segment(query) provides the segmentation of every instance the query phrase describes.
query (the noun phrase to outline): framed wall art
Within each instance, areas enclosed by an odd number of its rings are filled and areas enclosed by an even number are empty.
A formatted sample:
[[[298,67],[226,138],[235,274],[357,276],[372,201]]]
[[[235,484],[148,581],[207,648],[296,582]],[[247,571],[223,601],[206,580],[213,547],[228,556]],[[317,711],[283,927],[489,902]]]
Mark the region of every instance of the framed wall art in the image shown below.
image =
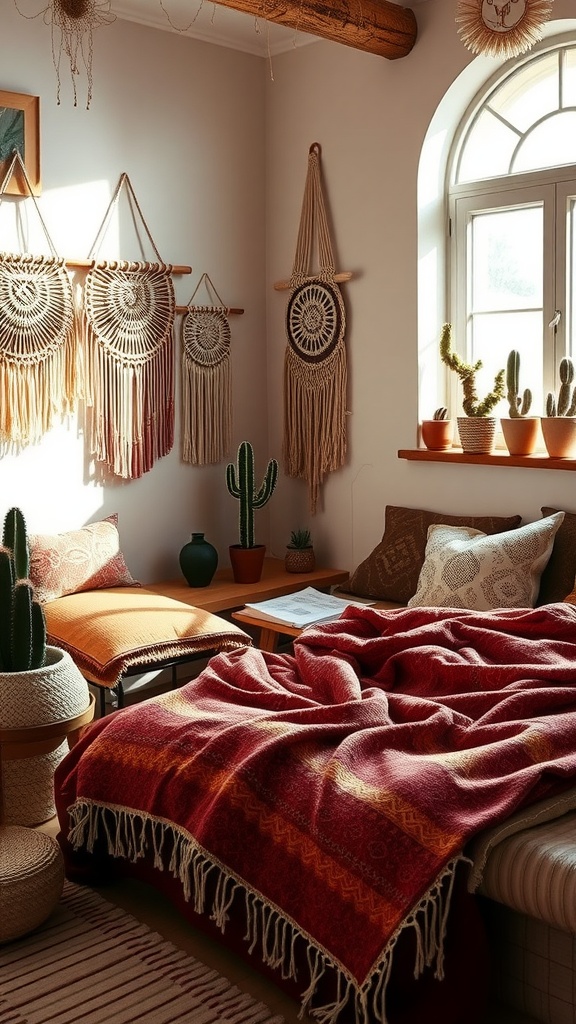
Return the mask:
[[[41,191],[40,166],[39,113],[39,97],[25,94],[0,90],[0,183],[7,171],[15,148],[19,151],[22,157],[33,194],[40,195]],[[18,195],[29,195],[29,190],[22,172],[17,166],[5,190],[7,194]]]

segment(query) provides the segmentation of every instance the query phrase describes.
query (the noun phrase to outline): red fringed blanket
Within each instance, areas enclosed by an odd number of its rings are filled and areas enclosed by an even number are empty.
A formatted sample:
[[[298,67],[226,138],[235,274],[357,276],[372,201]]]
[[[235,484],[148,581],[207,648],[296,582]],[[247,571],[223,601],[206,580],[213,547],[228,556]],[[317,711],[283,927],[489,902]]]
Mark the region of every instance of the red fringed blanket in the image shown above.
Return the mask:
[[[576,609],[566,604],[532,610],[485,613],[417,608],[391,612],[350,607],[339,621],[306,631],[294,644],[294,656],[266,654],[250,648],[214,657],[199,677],[179,690],[95,722],[57,770],[57,794],[62,827],[74,847],[90,850],[98,837],[113,855],[135,860],[149,850],[157,866],[176,873],[198,910],[211,912],[224,929],[228,905],[239,887],[246,895],[247,939],[260,944],[265,961],[293,973],[295,941],[307,941],[310,973],[302,1005],[308,1006],[319,976],[328,964],[337,970],[342,985],[334,1004],[319,1011],[320,1020],[330,1022],[352,997],[358,1021],[368,1020],[369,1011],[385,1022],[385,991],[393,946],[402,928],[413,927],[417,938],[417,971],[434,962],[441,977],[443,935],[454,869],[470,837],[522,807],[573,786],[576,773]],[[204,907],[206,879],[214,871],[219,877],[213,906]]]

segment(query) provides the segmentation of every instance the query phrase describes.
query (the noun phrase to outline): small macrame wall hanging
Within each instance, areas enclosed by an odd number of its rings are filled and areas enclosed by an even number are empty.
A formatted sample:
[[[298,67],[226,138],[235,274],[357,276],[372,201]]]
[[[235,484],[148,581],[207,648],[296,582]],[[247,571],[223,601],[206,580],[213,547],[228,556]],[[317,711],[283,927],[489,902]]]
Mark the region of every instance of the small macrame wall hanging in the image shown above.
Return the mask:
[[[16,150],[0,187],[0,203],[16,167],[20,170],[39,218],[50,249],[50,256],[0,252],[0,440],[21,447],[38,442],[57,420],[73,410],[78,398],[79,385],[73,290],[64,260],[57,255],[33,194],[24,163]]]
[[[186,307],[177,307],[177,312],[184,312],[181,328],[182,352],[182,460],[196,465],[216,464],[229,456],[232,428],[232,408],[230,342],[231,334],[228,318],[231,313],[243,313],[243,309],[232,309],[224,305],[208,274],[204,272]],[[205,288],[211,304],[198,305],[194,301],[202,284]]]
[[[115,475],[127,479],[140,477],[151,469],[157,459],[170,453],[174,440],[174,366],[172,333],[175,315],[175,300],[171,274],[175,268],[162,262],[139,206],[127,174],[123,172],[88,258],[94,259],[119,198],[122,187],[126,187],[156,255],[157,262],[96,262],[86,275],[83,299],[83,341],[86,364],[86,400],[91,409],[89,428],[89,442],[92,455]]]
[[[320,171],[320,146],[315,142],[309,149],[308,167],[292,275],[288,282],[278,282],[275,287],[292,289],[286,312],[287,343],[284,367],[284,433],[283,454],[285,470],[289,476],[302,478],[308,482],[310,510],[313,515],[316,511],[322,482],[326,474],[344,465],[347,447],[346,414],[347,363],[344,339],[346,322],[345,309],[338,282],[350,279],[350,273],[336,274]],[[310,270],[316,239],[319,268],[314,275]]]
[[[502,0],[501,4],[493,0],[458,0],[456,11],[456,22],[459,34],[464,45],[474,53],[496,58],[507,59],[515,57],[527,51],[542,38],[544,26],[551,16],[553,0]]]

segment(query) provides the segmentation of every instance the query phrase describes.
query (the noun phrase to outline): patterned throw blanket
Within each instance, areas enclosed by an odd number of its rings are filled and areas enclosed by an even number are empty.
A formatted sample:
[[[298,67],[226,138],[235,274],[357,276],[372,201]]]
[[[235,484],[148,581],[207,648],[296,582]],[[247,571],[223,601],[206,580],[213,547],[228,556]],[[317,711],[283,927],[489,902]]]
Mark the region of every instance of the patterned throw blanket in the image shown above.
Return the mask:
[[[573,787],[576,774],[576,609],[566,604],[543,608],[482,613],[417,608],[391,612],[349,607],[338,621],[307,630],[295,643],[294,656],[266,654],[251,648],[215,656],[199,677],[178,690],[95,722],[57,770],[57,795],[62,826],[75,849],[90,850],[98,839],[112,855],[136,860],[148,852],[156,866],[176,874],[197,910],[211,913],[224,930],[229,906],[238,890],[245,894],[247,938],[253,949],[259,944],[264,961],[294,975],[295,945],[307,945],[309,972],[302,1005],[310,1010],[317,981],[328,966],[336,971],[340,984],[333,1004],[312,1010],[326,1024],[347,1004],[349,1021],[386,1020],[385,993],[395,943],[403,927],[415,929],[417,973],[430,964],[442,977],[442,951],[452,880],[470,838],[520,808]],[[207,876],[218,877],[213,900],[205,907]]]

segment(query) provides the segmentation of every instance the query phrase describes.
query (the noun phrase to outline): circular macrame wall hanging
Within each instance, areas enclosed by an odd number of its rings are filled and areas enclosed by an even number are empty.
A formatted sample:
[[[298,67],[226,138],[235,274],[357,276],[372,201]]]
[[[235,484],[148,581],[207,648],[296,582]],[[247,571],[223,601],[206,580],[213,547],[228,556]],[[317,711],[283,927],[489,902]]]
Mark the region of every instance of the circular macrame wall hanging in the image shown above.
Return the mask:
[[[231,335],[226,308],[204,306],[190,306],[182,324],[182,407],[183,427],[182,460],[197,465],[213,464],[221,461],[229,452],[232,420],[230,355],[230,341]]]
[[[338,288],[318,279],[313,279],[297,287],[292,294],[288,303],[286,315],[286,327],[289,344],[298,357],[308,363],[318,363],[328,358],[344,335],[345,323],[345,311],[341,295]]]
[[[544,26],[551,16],[553,0],[505,0],[501,4],[495,0],[459,0],[456,10],[456,20],[458,31],[464,45],[474,53],[491,57],[507,59],[517,56],[527,51],[542,38]]]

